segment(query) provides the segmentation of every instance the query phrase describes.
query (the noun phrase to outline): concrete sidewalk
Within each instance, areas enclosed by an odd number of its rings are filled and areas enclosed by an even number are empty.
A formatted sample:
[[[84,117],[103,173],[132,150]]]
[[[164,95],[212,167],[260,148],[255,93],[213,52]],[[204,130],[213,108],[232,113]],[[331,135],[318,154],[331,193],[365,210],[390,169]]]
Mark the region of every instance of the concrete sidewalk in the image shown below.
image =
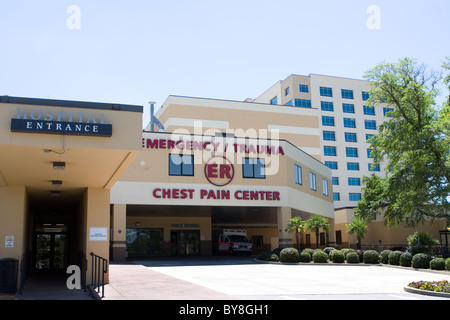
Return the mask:
[[[105,297],[101,300],[227,300],[231,299],[236,300],[241,298],[237,296],[232,296],[186,281],[156,271],[151,268],[138,264],[110,264],[110,273],[109,284],[105,285]]]
[[[230,257],[214,258],[144,260],[131,263],[110,265],[110,283],[105,286],[105,300],[272,300],[311,299],[320,300],[387,300],[423,300],[446,299],[441,297],[433,297],[407,292],[403,289],[409,282],[422,280],[427,281],[450,280],[450,271],[436,272],[400,267],[361,264],[357,265],[337,264],[273,264],[261,263],[251,258]]]

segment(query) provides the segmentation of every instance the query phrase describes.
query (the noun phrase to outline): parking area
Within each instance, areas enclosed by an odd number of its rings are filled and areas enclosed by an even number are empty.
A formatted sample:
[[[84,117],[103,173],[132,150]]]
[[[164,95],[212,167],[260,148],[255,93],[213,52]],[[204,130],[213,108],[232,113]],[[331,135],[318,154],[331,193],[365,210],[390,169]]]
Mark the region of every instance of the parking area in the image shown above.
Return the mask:
[[[139,260],[131,263],[110,265],[110,282],[105,289],[105,300],[303,300],[423,300],[434,300],[447,298],[405,292],[404,288],[409,282],[422,280],[427,281],[450,280],[450,273],[445,271],[417,270],[409,268],[375,265],[317,264],[296,264],[262,263],[249,257],[209,257],[207,258],[190,258]]]

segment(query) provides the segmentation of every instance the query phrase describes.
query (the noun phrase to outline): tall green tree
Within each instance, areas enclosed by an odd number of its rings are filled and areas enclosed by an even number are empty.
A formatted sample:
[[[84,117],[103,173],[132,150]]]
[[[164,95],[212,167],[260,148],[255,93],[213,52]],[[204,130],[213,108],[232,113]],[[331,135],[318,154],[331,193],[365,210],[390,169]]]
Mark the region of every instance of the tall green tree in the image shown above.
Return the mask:
[[[364,236],[368,229],[367,225],[365,225],[365,221],[362,218],[358,217],[354,217],[351,223],[347,224],[346,223],[347,232],[350,234],[356,234],[357,238],[357,248],[361,250],[361,240],[364,239]]]
[[[393,108],[387,115],[387,120],[379,126],[377,134],[369,140],[375,164],[386,163],[386,177],[380,177],[374,174],[363,179],[363,197],[355,209],[355,215],[369,221],[375,219],[377,214],[383,214],[385,223],[390,226],[396,226],[400,224],[407,226],[414,226],[426,220],[440,218],[450,219],[450,139],[449,134],[450,118],[450,104],[447,96],[441,105],[437,105],[436,101],[440,96],[440,85],[450,90],[450,58],[443,65],[443,70],[439,73],[430,71],[423,65],[410,58],[405,58],[396,63],[382,63],[366,73],[365,78],[371,82],[370,97],[367,103],[383,112],[382,107]]]
[[[315,232],[316,238],[316,248],[319,248],[319,233],[320,229],[322,229],[327,232],[329,231],[329,227],[328,218],[319,216],[313,216],[306,221],[306,228],[311,231]]]
[[[297,245],[297,250],[300,250],[300,237],[303,232],[304,234],[305,228],[305,222],[301,217],[297,216],[290,219],[287,224],[287,228],[286,230],[290,233],[295,232],[295,234]]]

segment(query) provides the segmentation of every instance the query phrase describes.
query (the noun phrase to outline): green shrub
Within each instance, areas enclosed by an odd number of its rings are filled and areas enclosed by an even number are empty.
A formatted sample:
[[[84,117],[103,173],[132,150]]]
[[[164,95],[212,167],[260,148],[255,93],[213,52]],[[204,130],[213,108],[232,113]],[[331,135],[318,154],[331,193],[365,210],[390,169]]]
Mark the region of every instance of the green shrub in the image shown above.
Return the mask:
[[[380,254],[380,263],[384,264],[388,264],[388,258],[391,251],[392,250],[383,250]]]
[[[346,255],[350,252],[356,252],[356,250],[349,248],[344,248],[339,250],[344,253],[344,256],[348,256]]]
[[[310,262],[311,260],[311,255],[308,251],[304,250],[299,254],[299,258],[300,262]]]
[[[322,250],[329,255],[330,255],[330,254],[333,250],[337,250],[333,247],[327,247]]]
[[[280,257],[280,262],[298,262],[300,261],[299,257],[299,253],[297,249],[295,248],[285,248],[281,250],[279,258]]]
[[[339,250],[332,250],[330,253],[329,257],[331,261],[333,261],[335,263],[344,263],[345,261],[345,257],[344,253]]]
[[[420,253],[413,255],[411,266],[414,268],[418,268],[427,269],[429,268],[430,258],[427,254],[423,253]]]
[[[412,252],[413,256],[418,253],[424,253],[429,254],[431,251],[431,246],[439,244],[438,240],[433,239],[430,233],[419,231],[411,235],[407,238],[408,245]]]
[[[379,262],[379,254],[377,251],[373,250],[366,250],[365,252],[364,250],[363,259],[364,263],[369,264],[378,264]]]
[[[388,258],[388,263],[391,265],[400,265],[400,257],[403,252],[401,251],[393,251],[389,253]]]
[[[363,250],[357,250],[356,252],[359,257],[360,263],[363,263],[363,255],[365,251]]]
[[[445,264],[445,269],[448,271],[450,271],[450,257],[446,259]]]
[[[445,270],[445,260],[442,258],[435,258],[430,261],[430,268],[433,270]]]
[[[275,248],[275,249],[271,251],[271,253],[276,254],[278,256],[279,256],[281,251],[282,251],[283,248]]]
[[[347,264],[348,263],[360,263],[360,259],[357,253],[355,252],[349,252],[346,257]]]
[[[310,254],[311,258],[313,256],[314,252],[314,250],[310,248],[304,248],[306,249],[302,250],[302,252],[306,252]]]
[[[314,263],[327,263],[328,261],[328,254],[321,250],[317,250],[313,255],[313,259]]]
[[[265,251],[258,254],[257,259],[265,261],[279,261],[279,256],[271,252],[267,252]]]
[[[403,252],[400,257],[400,265],[406,267],[411,267],[412,259],[412,254],[409,252]]]

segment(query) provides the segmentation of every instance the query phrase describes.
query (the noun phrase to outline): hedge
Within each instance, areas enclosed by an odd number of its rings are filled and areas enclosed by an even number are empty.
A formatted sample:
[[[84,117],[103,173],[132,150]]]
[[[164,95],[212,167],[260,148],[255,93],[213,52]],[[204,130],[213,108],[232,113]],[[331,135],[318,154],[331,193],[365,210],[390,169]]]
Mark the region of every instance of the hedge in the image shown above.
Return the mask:
[[[323,251],[319,250],[317,250],[313,255],[313,259],[314,263],[327,263],[328,261],[328,254]]]
[[[369,264],[378,264],[379,262],[379,254],[377,251],[373,250],[366,250],[363,255],[363,259],[364,263]]]
[[[279,257],[281,262],[298,262],[300,261],[299,254],[298,250],[295,248],[285,248],[281,250]]]

